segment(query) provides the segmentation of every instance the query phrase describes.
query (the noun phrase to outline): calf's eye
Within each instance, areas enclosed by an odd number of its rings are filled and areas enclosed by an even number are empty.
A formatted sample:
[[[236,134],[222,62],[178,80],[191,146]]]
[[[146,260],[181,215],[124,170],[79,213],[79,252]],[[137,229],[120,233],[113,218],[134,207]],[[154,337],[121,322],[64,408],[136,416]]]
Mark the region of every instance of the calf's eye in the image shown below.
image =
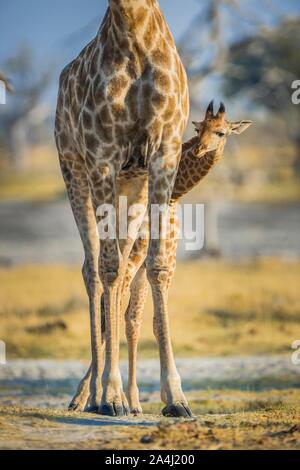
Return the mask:
[[[216,132],[216,135],[221,138],[225,136],[225,133],[223,132]]]

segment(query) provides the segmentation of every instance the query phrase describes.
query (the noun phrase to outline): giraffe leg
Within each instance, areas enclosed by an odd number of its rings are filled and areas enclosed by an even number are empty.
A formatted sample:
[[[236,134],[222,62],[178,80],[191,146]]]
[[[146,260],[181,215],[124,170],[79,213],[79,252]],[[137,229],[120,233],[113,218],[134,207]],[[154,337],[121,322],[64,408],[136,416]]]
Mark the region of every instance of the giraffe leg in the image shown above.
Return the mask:
[[[124,302],[130,289],[130,300],[125,314],[126,326],[126,334],[128,343],[129,375],[127,393],[131,413],[136,415],[142,413],[142,409],[139,402],[139,393],[136,378],[137,349],[142,315],[148,291],[148,282],[146,276],[145,266],[143,265],[147,252],[148,241],[141,239],[137,239],[130,254],[126,271],[122,294],[122,303],[121,310],[123,313]],[[80,384],[74,400],[81,400],[88,392],[89,383],[91,376],[91,366]],[[102,307],[102,343],[105,347],[105,317],[104,310]]]
[[[128,345],[128,353],[129,369],[127,395],[131,413],[135,415],[141,414],[143,411],[139,399],[139,392],[137,384],[137,377],[136,373],[137,365],[137,350],[142,320],[142,316],[148,292],[148,284],[145,266],[141,266],[132,283],[130,291],[131,291],[130,300],[125,316],[126,324],[126,334]]]
[[[125,315],[127,324],[127,334],[129,353],[129,384],[127,396],[129,399],[130,409],[133,414],[138,414],[142,412],[139,402],[136,378],[136,364],[137,346],[139,334],[136,330],[141,320],[142,313],[148,290],[148,283],[145,274],[145,268],[141,267],[146,257],[148,242],[143,239],[137,239],[133,247],[129,258],[123,287],[121,311],[123,312],[124,306],[124,302],[130,289],[131,289],[130,301]],[[89,402],[89,390],[92,371],[92,364],[79,385],[76,393],[69,407],[70,410],[82,410],[84,405]],[[102,349],[105,350],[105,324],[104,295],[102,295],[101,302],[101,327]],[[147,281],[145,287],[143,280]],[[139,312],[137,316],[135,312]]]
[[[84,411],[89,401],[90,391],[90,384],[92,372],[92,366],[91,364],[86,374],[79,384],[76,393],[71,402],[69,406],[69,411]]]
[[[69,406],[69,411],[96,411],[89,408],[88,405],[90,401],[90,386],[92,374],[92,363],[91,363],[86,374],[80,382],[77,389],[76,393],[71,402]],[[102,357],[104,352],[105,346],[105,323],[104,300],[104,296],[102,293],[101,302],[101,329],[102,351]]]
[[[161,391],[162,399],[166,406],[163,411],[164,416],[183,417],[191,417],[191,412],[181,386],[181,380],[176,367],[173,352],[170,333],[170,326],[168,312],[168,293],[170,281],[169,280],[173,269],[170,264],[168,247],[161,231],[161,217],[158,221],[159,225],[159,236],[155,238],[155,230],[153,216],[150,224],[151,234],[149,250],[147,260],[147,274],[151,287],[154,306],[154,332],[158,342],[159,348],[161,367]],[[173,187],[173,183],[176,172],[172,173],[166,171],[166,167],[172,168],[172,161],[169,155],[163,155],[161,161],[154,162],[154,167],[150,173],[149,186],[149,198],[150,204],[168,205]],[[164,175],[165,181],[162,181],[161,175]]]
[[[105,366],[102,377],[103,393],[99,409],[99,414],[114,416],[122,416],[128,414],[129,410],[127,400],[123,390],[121,377],[119,367],[119,346],[120,324],[120,313],[122,289],[121,271],[117,272],[112,271],[109,264],[105,264],[102,257],[102,261],[105,272],[103,280],[105,288],[105,337],[106,341],[105,350]],[[111,257],[112,250],[110,248],[109,252]],[[117,267],[114,262],[114,269]]]
[[[121,251],[117,237],[116,228],[110,222],[114,222],[114,215],[107,225],[107,214],[109,210],[115,211],[117,207],[116,190],[116,174],[110,165],[103,164],[97,171],[93,171],[90,176],[90,182],[93,189],[93,201],[94,205],[97,209],[97,215],[100,231],[100,250],[99,273],[104,289],[105,331],[105,337],[106,341],[105,350],[105,364],[102,376],[102,385],[103,389],[101,401],[98,410],[99,414],[111,416],[121,416],[126,415],[129,411],[127,400],[123,390],[122,381],[119,366],[120,316],[122,289],[122,284],[124,277],[124,272],[126,267],[125,260]],[[108,237],[105,229],[109,225],[113,230]]]
[[[61,167],[75,219],[84,246],[85,258],[82,272],[89,299],[89,305],[91,329],[91,339],[92,361],[90,373],[91,377],[88,381],[89,374],[88,373],[80,384],[76,395],[70,405],[70,409],[80,411],[84,410],[89,402],[90,407],[94,409],[99,406],[101,390],[101,340],[100,317],[100,300],[103,290],[98,273],[99,241],[97,235],[97,229],[95,216],[91,199],[84,161],[75,152],[71,153],[69,151],[65,154],[60,151],[60,159]]]

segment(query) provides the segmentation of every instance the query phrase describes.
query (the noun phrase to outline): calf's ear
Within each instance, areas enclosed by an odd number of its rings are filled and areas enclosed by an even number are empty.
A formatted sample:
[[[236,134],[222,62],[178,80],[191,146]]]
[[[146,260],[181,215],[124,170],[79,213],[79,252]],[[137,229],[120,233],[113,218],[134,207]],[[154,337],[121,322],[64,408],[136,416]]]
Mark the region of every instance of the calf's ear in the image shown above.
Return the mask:
[[[242,120],[242,121],[230,123],[230,129],[232,133],[241,134],[249,127],[252,125],[252,121],[246,120]]]
[[[195,131],[198,132],[200,131],[202,127],[202,123],[200,122],[194,121],[192,122],[195,127]]]

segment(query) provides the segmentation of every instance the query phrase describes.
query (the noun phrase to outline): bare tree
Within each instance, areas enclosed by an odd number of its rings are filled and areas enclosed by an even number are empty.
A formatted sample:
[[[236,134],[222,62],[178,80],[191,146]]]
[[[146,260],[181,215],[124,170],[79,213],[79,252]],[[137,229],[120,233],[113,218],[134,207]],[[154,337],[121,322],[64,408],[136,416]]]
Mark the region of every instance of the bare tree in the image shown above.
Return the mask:
[[[22,46],[13,58],[11,58],[3,65],[4,73],[2,73],[7,90],[12,93],[14,88],[14,94],[7,105],[1,110],[0,121],[0,136],[2,151],[2,158],[5,153],[11,165],[17,170],[23,169],[25,157],[27,152],[28,138],[29,132],[33,125],[36,125],[48,116],[49,110],[41,102],[41,98],[45,90],[49,84],[52,76],[49,70],[41,74],[35,73],[34,63],[31,49],[26,46]],[[13,85],[8,81],[7,76],[11,76]]]
[[[0,70],[0,81],[4,83],[6,91],[11,94],[13,94],[13,89],[9,79],[8,79],[4,73]]]

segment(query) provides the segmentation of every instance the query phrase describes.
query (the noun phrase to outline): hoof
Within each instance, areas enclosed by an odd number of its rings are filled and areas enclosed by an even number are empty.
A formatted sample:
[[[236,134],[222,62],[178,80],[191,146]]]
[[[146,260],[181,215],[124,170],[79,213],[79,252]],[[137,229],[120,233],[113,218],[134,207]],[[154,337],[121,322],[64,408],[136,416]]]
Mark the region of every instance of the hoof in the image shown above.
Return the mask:
[[[71,412],[83,412],[85,407],[80,403],[76,402],[71,402],[68,408],[68,411]]]
[[[129,410],[127,406],[124,404],[118,404],[114,403],[110,404],[111,403],[108,403],[104,404],[99,407],[98,414],[105,416],[116,416],[121,417],[126,416],[129,414]]]
[[[85,412],[88,413],[93,414],[97,414],[98,412],[99,407],[95,405],[93,406],[89,406],[85,408]]]
[[[140,408],[134,408],[130,410],[130,413],[136,417],[141,415],[143,414],[143,410]]]
[[[173,404],[169,405],[162,410],[162,412],[163,416],[167,417],[178,418],[192,418],[192,413],[189,407],[185,404],[181,403],[176,403],[178,404]]]

